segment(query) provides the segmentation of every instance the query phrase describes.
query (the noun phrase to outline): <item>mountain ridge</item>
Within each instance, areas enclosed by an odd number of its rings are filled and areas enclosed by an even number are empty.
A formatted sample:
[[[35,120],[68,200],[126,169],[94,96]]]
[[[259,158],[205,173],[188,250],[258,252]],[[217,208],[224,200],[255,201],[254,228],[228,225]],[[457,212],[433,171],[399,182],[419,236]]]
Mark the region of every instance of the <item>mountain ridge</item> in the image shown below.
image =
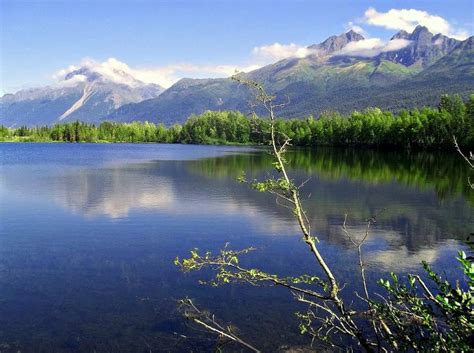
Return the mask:
[[[154,84],[147,84],[120,70],[113,70],[107,75],[94,70],[88,67],[81,67],[65,74],[57,84],[40,88],[22,90],[13,94],[7,94],[0,98],[0,124],[9,126],[32,125],[32,120],[37,122],[33,125],[46,125],[62,121],[79,120],[89,122],[96,122],[114,111],[124,104],[138,102],[158,96],[164,90],[161,86]]]
[[[330,37],[318,44],[307,46],[310,54],[302,58],[290,57],[247,73],[242,73],[245,78],[263,83],[268,91],[285,100],[289,98],[291,103],[280,112],[287,118],[312,115],[316,116],[323,111],[334,110],[344,113],[373,106],[394,110],[424,105],[433,105],[442,93],[458,93],[466,95],[474,91],[474,72],[473,37],[461,41],[439,34],[433,34],[426,27],[418,26],[411,33],[400,31],[392,36],[390,41],[367,50],[368,39],[353,31]],[[127,84],[114,83],[115,97],[105,87],[111,82],[84,67],[66,74],[65,80],[82,80],[81,92],[72,90],[69,95],[59,95],[58,104],[61,108],[55,107],[55,114],[62,109],[62,113],[47,121],[48,125],[62,119],[77,119],[91,122],[107,120],[126,122],[136,120],[169,124],[185,122],[189,115],[202,113],[207,110],[231,110],[250,111],[248,103],[251,99],[250,91],[227,78],[205,79],[183,78],[164,91],[136,80],[125,72],[111,72],[110,76],[118,75],[119,79]],[[5,124],[3,105],[11,105],[10,98],[3,96],[0,101],[0,124]],[[107,103],[101,110],[92,110],[90,100],[97,105],[101,100]],[[100,87],[92,92],[84,88],[91,83]],[[22,124],[35,125],[35,119],[22,119]],[[19,104],[34,105],[34,101],[24,98]],[[122,95],[131,95],[133,91],[135,99],[121,99]],[[41,111],[41,105],[27,109]],[[48,95],[56,94],[54,90],[49,90]],[[17,92],[26,97],[28,92]],[[79,109],[73,109],[75,105],[79,105]]]

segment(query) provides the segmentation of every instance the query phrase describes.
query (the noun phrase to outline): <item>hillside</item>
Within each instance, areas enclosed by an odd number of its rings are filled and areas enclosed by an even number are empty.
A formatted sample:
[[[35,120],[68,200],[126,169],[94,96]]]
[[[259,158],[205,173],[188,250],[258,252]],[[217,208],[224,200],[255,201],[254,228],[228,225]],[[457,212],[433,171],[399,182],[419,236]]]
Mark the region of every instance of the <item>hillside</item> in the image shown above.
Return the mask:
[[[96,122],[106,117],[118,108],[127,103],[135,103],[156,97],[164,90],[159,85],[143,83],[125,72],[116,70],[106,76],[87,67],[82,67],[66,73],[61,81],[55,85],[20,91],[14,94],[8,94],[0,98],[0,124],[7,126],[34,125],[48,125],[58,122],[64,122],[78,120],[90,122]]]
[[[279,114],[288,118],[316,115],[328,110],[344,113],[372,106],[393,110],[437,104],[440,95],[458,93],[464,96],[474,91],[474,68],[473,37],[461,41],[439,34],[433,35],[426,27],[418,26],[410,33],[401,30],[382,46],[365,50],[368,39],[353,31],[330,37],[321,43],[308,46],[309,55],[301,58],[288,58],[244,74],[246,78],[263,83],[268,90],[284,101],[290,102]],[[109,120],[125,122],[136,121],[151,121],[168,125],[184,122],[191,114],[199,114],[207,110],[239,110],[245,113],[252,111],[249,105],[252,96],[248,90],[227,78],[213,79],[182,79],[164,91],[159,86],[142,83],[124,72],[115,73],[120,79],[115,81],[96,72],[82,68],[67,74],[65,83],[81,77],[79,84],[23,91],[2,97],[0,101],[0,123],[7,126],[51,124],[65,119],[69,121],[77,119],[90,122]]]
[[[376,55],[367,57],[364,53],[343,51],[349,44],[364,40],[363,36],[352,31],[337,36],[333,36],[319,44],[308,46],[314,53],[304,58],[288,58],[244,75],[250,79],[264,83],[267,89],[285,101],[289,98],[290,103],[280,114],[286,117],[302,117],[310,114],[317,115],[322,111],[335,110],[344,113],[373,106],[394,110],[426,105],[435,105],[442,93],[459,93],[465,96],[474,90],[474,60],[472,56],[472,37],[462,42],[439,34],[434,36],[426,27],[419,26],[411,33],[401,31],[392,37],[393,43],[407,43],[404,47],[391,51],[382,51]],[[216,110],[235,109],[245,112],[250,111],[249,104],[250,94],[229,79],[196,80],[183,79],[171,87],[157,98],[136,104],[125,105],[111,114],[108,119],[120,121],[147,120],[169,124],[175,122],[183,122],[191,114],[199,114],[206,110]]]

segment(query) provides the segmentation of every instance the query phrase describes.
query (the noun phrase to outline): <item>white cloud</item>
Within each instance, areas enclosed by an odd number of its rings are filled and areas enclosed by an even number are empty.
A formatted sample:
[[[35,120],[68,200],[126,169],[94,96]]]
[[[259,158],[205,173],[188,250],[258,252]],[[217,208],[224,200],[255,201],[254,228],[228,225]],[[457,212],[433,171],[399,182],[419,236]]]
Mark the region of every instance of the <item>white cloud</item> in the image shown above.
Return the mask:
[[[80,75],[75,75],[71,78],[67,80],[60,80],[57,84],[58,86],[63,87],[71,87],[77,85],[78,83],[85,82],[87,79],[87,77],[79,74]]]
[[[386,52],[395,51],[403,48],[406,47],[412,43],[410,40],[402,39],[394,39],[385,43],[381,50],[381,52]]]
[[[246,64],[234,65],[230,64],[208,65],[200,65],[185,63],[179,63],[153,68],[136,68],[132,70],[133,75],[138,79],[144,82],[149,82],[160,83],[163,87],[168,87],[183,77],[204,78],[227,77],[233,75],[236,71],[243,72],[247,72],[255,70],[263,66],[286,58],[293,57],[303,58],[315,52],[305,46],[298,45],[293,43],[287,44],[274,43],[269,45],[254,47],[250,57]]]
[[[72,72],[84,68],[97,73],[114,82],[134,86],[138,85],[142,82],[147,83],[155,83],[167,88],[182,78],[186,77],[197,78],[210,78],[229,77],[237,71],[244,72],[255,70],[265,65],[290,57],[302,58],[317,52],[304,46],[292,43],[288,44],[275,43],[254,48],[246,65],[233,65],[229,64],[213,65],[199,65],[187,63],[179,63],[153,67],[133,67],[115,58],[110,58],[102,62],[89,58],[83,59],[79,65],[71,65],[56,72],[53,77],[58,86],[71,86],[87,80],[86,76],[79,73],[66,80],[65,77]],[[384,44],[378,37],[350,43],[337,54],[370,57],[385,51],[395,50],[409,44],[406,40],[394,40]]]
[[[276,42],[272,44],[254,47],[246,64],[242,65],[235,64],[199,65],[188,63],[178,63],[155,67],[132,67],[114,58],[110,58],[102,63],[89,59],[82,60],[81,67],[85,66],[103,75],[110,80],[131,85],[136,84],[137,80],[147,83],[157,83],[164,87],[169,87],[183,77],[204,78],[228,77],[237,71],[249,72],[266,65],[289,57],[302,58],[317,52],[304,46],[293,43],[285,44]],[[363,19],[355,22],[349,22],[346,27],[364,35],[368,33],[359,25],[363,23],[375,26],[379,26],[389,29],[412,31],[418,25],[427,26],[433,33],[442,33],[457,38],[464,38],[468,36],[467,32],[453,27],[447,20],[439,16],[433,15],[427,12],[413,9],[391,9],[386,12],[379,12],[373,7],[366,9]],[[399,39],[385,42],[378,38],[370,38],[361,41],[351,42],[338,53],[348,55],[367,57],[372,57],[384,52],[397,50],[410,45],[410,41]],[[74,65],[58,73],[61,78],[67,73],[77,69]]]
[[[198,65],[182,63],[153,68],[138,68],[133,70],[133,73],[138,80],[149,83],[158,83],[164,87],[169,87],[183,77],[202,78],[209,78],[228,77],[232,75],[237,71],[242,72],[246,72],[254,70],[260,67],[259,65],[250,65],[246,66],[232,65]]]
[[[414,9],[391,9],[386,12],[379,12],[374,8],[370,7],[365,12],[363,21],[370,25],[383,27],[387,29],[404,30],[410,32],[418,25],[426,26],[433,34],[441,33],[457,39],[464,39],[468,37],[468,33],[464,30],[458,28],[454,28],[447,20],[440,16],[429,14],[428,12]]]
[[[65,76],[70,73],[81,68],[86,68],[103,76],[107,79],[115,82],[135,86],[141,82],[158,84],[166,88],[168,88],[182,78],[186,77],[199,78],[209,78],[228,77],[232,75],[237,71],[242,72],[248,72],[259,68],[266,65],[288,57],[304,57],[314,52],[304,46],[300,46],[292,43],[287,45],[278,43],[256,47],[253,49],[247,64],[241,65],[224,64],[214,65],[199,65],[187,63],[179,63],[153,67],[132,67],[114,58],[110,58],[102,62],[88,58],[83,59],[79,66],[71,65],[54,73],[53,78],[61,85],[73,85],[86,80],[86,77],[82,75],[76,75],[72,78],[65,80]]]
[[[360,26],[351,21],[350,22],[349,21],[345,27],[346,31],[352,30],[357,33],[362,34],[360,35],[366,36],[368,35],[367,31]]]
[[[254,48],[253,50],[254,60],[260,63],[266,64],[277,61],[287,58],[291,57],[302,58],[314,53],[315,51],[307,48],[306,46],[301,46],[293,43],[289,44],[281,44],[277,42],[270,45],[266,45]]]
[[[372,38],[353,42],[349,43],[338,52],[333,55],[348,55],[364,57],[373,57],[383,52],[395,51],[405,47],[411,44],[411,41],[403,39],[396,39],[385,42],[378,38]]]
[[[56,72],[53,76],[54,79],[58,79],[58,80],[63,78],[68,73],[75,70],[79,69],[80,68],[74,65],[69,65],[68,67],[60,70]]]
[[[111,81],[132,86],[137,85],[137,82],[133,74],[133,70],[126,64],[114,58],[110,58],[104,62],[100,62],[90,58],[84,58],[79,66],[71,65],[66,68],[60,70],[53,75],[53,78],[57,80],[59,85],[72,85],[76,83],[86,81],[87,78],[82,72],[66,79],[67,75],[77,70],[84,68],[101,75],[105,78]]]
[[[378,38],[371,38],[363,40],[351,42],[342,48],[339,52],[334,54],[351,55],[369,57],[374,56],[380,53],[379,48],[383,46],[382,40]]]
[[[53,76],[58,85],[64,86],[68,85],[71,86],[86,81],[86,76],[79,74],[72,77],[66,80],[65,76],[70,73],[81,68],[86,68],[103,76],[107,79],[114,82],[132,86],[136,86],[141,82],[158,84],[166,88],[173,84],[183,77],[203,78],[222,77],[229,77],[237,71],[247,72],[259,68],[259,65],[250,65],[246,66],[232,65],[197,65],[182,63],[147,68],[139,67],[131,67],[125,63],[120,61],[115,58],[110,58],[102,62],[88,58],[84,58],[79,66],[71,65],[64,69],[59,70]]]

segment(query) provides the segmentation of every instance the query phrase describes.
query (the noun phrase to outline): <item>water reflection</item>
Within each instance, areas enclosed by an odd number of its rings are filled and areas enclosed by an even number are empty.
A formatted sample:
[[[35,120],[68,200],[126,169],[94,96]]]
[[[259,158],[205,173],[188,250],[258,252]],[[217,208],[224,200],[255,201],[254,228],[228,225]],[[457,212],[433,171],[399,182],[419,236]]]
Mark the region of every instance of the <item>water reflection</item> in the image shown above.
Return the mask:
[[[340,227],[345,213],[352,227],[363,227],[354,233],[362,232],[365,226],[359,223],[369,216],[378,213],[378,223],[371,237],[383,239],[388,250],[400,247],[412,251],[431,246],[448,239],[462,239],[473,226],[472,208],[473,196],[466,182],[468,169],[458,159],[443,154],[435,155],[425,153],[406,155],[384,152],[322,149],[317,151],[299,151],[290,154],[289,163],[295,180],[308,180],[303,191],[308,197],[304,202],[317,234],[327,242],[346,246],[350,245]],[[248,152],[239,154],[185,161],[151,161],[93,168],[83,168],[43,174],[21,173],[9,169],[2,173],[1,188],[30,196],[37,193],[48,202],[52,201],[71,212],[90,218],[104,216],[111,218],[126,218],[132,212],[157,212],[174,216],[197,215],[243,217],[263,234],[282,235],[293,234],[296,230],[292,217],[286,209],[278,206],[273,197],[257,193],[246,186],[237,183],[236,178],[243,170],[256,179],[268,176],[271,157],[265,152]]]
[[[456,155],[421,153],[411,154],[333,149],[322,149],[315,151],[298,151],[289,155],[289,163],[295,180],[304,181],[310,178],[303,190],[308,196],[305,205],[313,222],[313,226],[326,241],[341,244],[348,244],[340,230],[345,213],[349,215],[350,221],[359,221],[378,213],[378,232],[373,235],[397,240],[388,242],[393,246],[405,246],[411,251],[428,246],[432,246],[447,239],[463,239],[473,226],[473,216],[474,194],[467,183],[469,170]],[[253,177],[265,177],[271,157],[262,153],[229,156],[225,158],[194,161],[187,164],[191,173],[202,175],[214,180],[221,178],[231,180],[242,171],[250,171]],[[258,198],[243,191],[238,195],[255,201],[261,209],[274,207],[264,198]],[[285,209],[281,212],[278,217],[290,217]]]
[[[434,190],[439,200],[448,199],[460,195],[466,198],[473,206],[474,198],[466,181],[469,175],[469,169],[455,153],[397,152],[353,149],[325,148],[320,148],[316,150],[306,149],[295,150],[286,156],[291,169],[296,169],[331,181],[350,180],[375,185],[381,185],[395,182],[400,185],[410,187],[415,187],[422,190]],[[262,169],[267,170],[272,157],[267,153],[231,155],[224,159],[210,158],[193,163],[193,170],[203,174],[207,174],[213,178],[234,176],[251,166],[252,170]]]
[[[176,255],[182,256],[194,247],[217,250],[228,240],[237,248],[256,245],[259,254],[246,260],[249,264],[285,274],[296,268],[312,272],[314,267],[299,239],[294,221],[286,208],[278,206],[272,196],[258,193],[235,181],[242,170],[252,178],[266,177],[271,172],[269,155],[263,151],[222,152],[228,148],[196,147],[199,152],[193,155],[191,146],[140,146],[50,145],[35,151],[35,145],[22,145],[1,162],[0,182],[0,343],[7,342],[10,348],[5,351],[40,352],[143,351],[148,344],[155,351],[211,350],[214,343],[199,339],[198,347],[179,336],[195,336],[176,315],[175,300],[188,294],[224,318],[236,322],[250,340],[261,340],[269,330],[276,333],[271,342],[259,342],[269,351],[288,339],[298,343],[302,338],[297,335],[281,339],[280,335],[295,331],[291,314],[295,309],[286,292],[234,287],[212,290],[198,286],[196,277],[182,276],[171,264]],[[324,251],[346,282],[351,281],[354,250],[340,226],[347,212],[350,233],[359,238],[365,233],[365,217],[380,213],[366,246],[371,279],[391,270],[416,271],[422,258],[449,269],[454,265],[452,256],[460,246],[459,241],[474,228],[473,197],[467,188],[467,170],[457,156],[321,149],[317,151],[297,151],[288,156],[293,177],[300,182],[311,177],[305,185],[305,204],[315,232],[322,241]],[[134,147],[147,150],[139,158],[132,153]],[[255,326],[267,314],[275,319]],[[178,158],[181,148],[185,149],[188,159]],[[43,157],[50,159],[46,165],[41,163]],[[282,313],[273,313],[275,304]]]
[[[170,179],[158,175],[148,174],[146,165],[141,165],[130,167],[122,167],[88,170],[82,170],[76,173],[62,175],[47,184],[39,185],[42,189],[52,188],[48,193],[54,196],[54,201],[64,207],[76,213],[91,217],[105,215],[111,218],[126,217],[132,209],[148,210],[172,208],[175,202],[175,195]]]

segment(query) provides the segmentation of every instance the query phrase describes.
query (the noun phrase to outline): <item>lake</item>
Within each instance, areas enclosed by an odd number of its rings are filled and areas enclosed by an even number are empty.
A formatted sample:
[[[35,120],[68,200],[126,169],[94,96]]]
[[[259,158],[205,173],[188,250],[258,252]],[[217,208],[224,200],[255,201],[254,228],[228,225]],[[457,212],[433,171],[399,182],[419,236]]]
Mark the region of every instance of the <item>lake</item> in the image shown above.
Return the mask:
[[[237,249],[253,246],[258,249],[243,259],[245,264],[286,275],[314,272],[316,266],[302,241],[290,212],[276,202],[273,196],[256,192],[235,180],[244,170],[250,178],[263,178],[271,173],[271,158],[264,149],[247,147],[144,144],[29,144],[1,143],[0,151],[0,352],[165,352],[214,351],[216,338],[197,329],[181,318],[176,301],[188,295],[201,307],[214,313],[223,321],[237,326],[241,336],[268,352],[283,346],[308,343],[308,338],[300,336],[293,312],[305,309],[292,299],[291,293],[281,288],[238,285],[216,288],[200,285],[197,280],[209,278],[209,272],[183,274],[172,264],[176,256],[187,256],[192,248],[215,251],[226,246]],[[347,213],[350,231],[357,237],[363,234],[367,216],[379,215],[364,249],[371,291],[384,292],[374,282],[391,271],[419,273],[421,260],[426,260],[449,277],[459,276],[458,265],[454,258],[458,250],[465,248],[462,242],[474,228],[474,194],[467,184],[468,168],[456,153],[416,153],[339,149],[296,150],[288,155],[290,173],[298,184],[308,179],[302,191],[313,230],[320,240],[323,254],[334,267],[336,275],[349,285],[344,290],[346,297],[360,288],[355,251],[340,228]]]

